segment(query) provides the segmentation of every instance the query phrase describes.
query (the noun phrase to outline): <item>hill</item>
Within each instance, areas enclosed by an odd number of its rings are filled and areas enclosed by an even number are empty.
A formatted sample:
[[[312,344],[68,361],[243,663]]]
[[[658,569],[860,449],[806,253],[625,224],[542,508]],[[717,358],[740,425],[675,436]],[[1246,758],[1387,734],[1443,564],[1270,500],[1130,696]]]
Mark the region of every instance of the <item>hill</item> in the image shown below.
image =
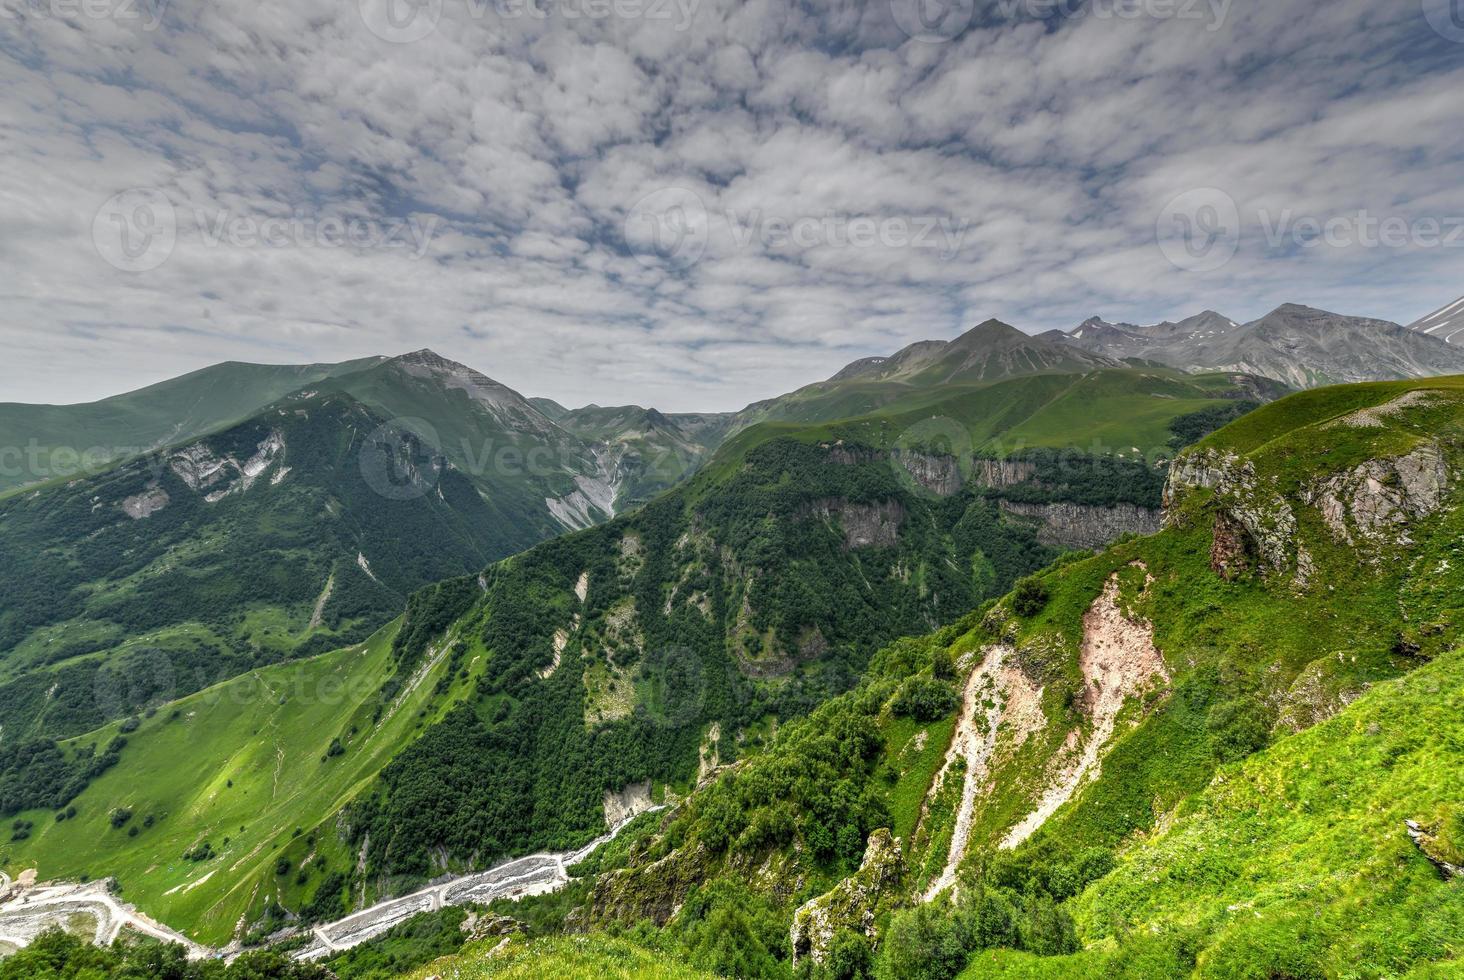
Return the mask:
[[[783,729],[769,747],[698,792],[594,886],[585,914],[596,929],[648,919],[664,924],[658,942],[676,943],[708,917],[755,909],[792,931],[760,951],[787,970],[794,955],[827,964],[834,947],[860,946],[885,976],[953,976],[971,958],[973,975],[1327,975],[1366,962],[1382,976],[1450,957],[1460,894],[1441,867],[1456,862],[1461,795],[1446,780],[1460,667],[1457,544],[1463,512],[1464,380],[1440,380],[1321,389],[1280,400],[1217,432],[1172,467],[1166,529],[1084,560],[1061,563],[943,631],[881,650],[857,687]]]
[[[382,358],[367,358],[338,364],[272,365],[226,362],[120,395],[80,405],[43,405],[0,403],[0,447],[5,447],[0,474],[0,494],[28,485],[90,475],[110,462],[187,441],[249,417],[290,392],[332,376],[358,371],[379,362]]]
[[[34,735],[73,735],[262,665],[358,641],[398,614],[408,594],[437,579],[464,574],[534,542],[536,532],[484,498],[475,485],[436,455],[347,395],[316,393],[292,396],[245,423],[180,447],[121,464],[94,478],[0,500],[0,590],[7,596],[0,618],[0,693],[5,744]]]
[[[392,669],[399,679],[442,666],[441,631],[450,628],[468,643],[474,676],[458,706],[435,700],[424,706],[436,724],[410,729],[380,757],[396,760],[356,784],[348,800],[307,795],[287,818],[359,856],[350,891],[355,902],[505,854],[584,843],[606,824],[605,793],[644,783],[690,790],[701,768],[750,750],[769,731],[853,683],[880,642],[951,619],[1077,543],[1057,531],[1081,529],[1097,543],[1156,521],[1162,474],[1146,460],[1023,451],[1002,459],[930,440],[918,426],[905,440],[889,430],[895,416],[804,430],[764,425],[743,433],[695,477],[638,511],[532,548],[473,577],[413,596]],[[1148,417],[1156,441],[1174,413],[1231,401],[1209,395],[1231,389],[1223,380],[1156,378],[1151,392],[1134,375],[1103,382],[1052,376],[1008,382],[1033,389],[961,394],[945,409],[968,430],[995,434],[988,416],[996,405],[1088,403],[1088,420],[1099,427],[1129,416],[1137,398],[1164,414]],[[58,824],[13,852],[52,873],[55,846],[67,848],[66,871],[117,874],[129,896],[196,935],[214,937],[218,921],[263,922],[266,888],[205,922],[198,917],[221,898],[212,881],[196,884],[185,907],[158,901],[178,880],[140,874],[108,846],[89,848]],[[156,775],[169,751],[153,749],[145,716],[114,759],[105,752],[118,729],[109,727],[62,747],[74,769],[85,770],[88,746],[113,764],[73,801],[81,813],[107,814],[120,786],[135,787],[150,811],[194,812],[177,784]],[[246,737],[225,727],[197,745],[200,763],[223,771]],[[276,486],[269,468],[248,487],[209,506],[242,506],[255,494],[302,484],[294,469]],[[302,724],[320,737],[340,735],[342,722],[304,714]],[[275,898],[295,915],[314,899],[314,892],[280,892]],[[191,817],[175,832],[202,839],[218,829]],[[294,396],[299,405],[345,402],[346,395],[318,392]],[[1038,414],[1013,408],[1004,424],[1029,424]],[[396,504],[441,506],[435,491]],[[294,615],[308,616],[320,592],[314,587]],[[287,466],[295,435],[284,430],[285,457],[271,466]],[[1045,520],[1043,509],[1062,505],[1065,523]],[[362,571],[353,551],[340,562],[342,572]],[[454,466],[442,463],[442,481],[458,478]],[[1090,443],[1097,429],[1069,433]],[[237,830],[230,841],[261,842]],[[237,870],[217,885],[235,887]]]

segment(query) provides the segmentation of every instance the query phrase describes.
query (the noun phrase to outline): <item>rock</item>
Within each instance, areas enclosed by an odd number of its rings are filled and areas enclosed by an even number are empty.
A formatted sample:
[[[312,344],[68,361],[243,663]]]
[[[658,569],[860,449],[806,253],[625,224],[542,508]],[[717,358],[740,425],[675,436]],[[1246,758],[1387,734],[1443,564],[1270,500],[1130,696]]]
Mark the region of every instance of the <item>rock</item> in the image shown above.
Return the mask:
[[[159,486],[153,486],[142,493],[126,498],[120,502],[121,509],[132,519],[137,520],[145,518],[167,506],[171,499],[166,490]]]
[[[896,499],[872,503],[856,503],[838,498],[827,498],[815,502],[810,508],[811,515],[827,519],[836,518],[845,535],[845,547],[850,550],[868,547],[892,547],[897,543],[898,533],[905,516],[904,508]]]
[[[979,458],[974,461],[973,477],[978,485],[998,489],[1030,483],[1036,471],[1035,463],[1015,460]]]
[[[896,450],[895,458],[916,483],[928,491],[942,497],[952,496],[960,491],[964,482],[957,458],[953,456]]]
[[[1311,559],[1297,538],[1297,520],[1289,502],[1270,481],[1260,480],[1251,461],[1242,462],[1237,456],[1209,449],[1178,458],[1172,463],[1163,494],[1166,524],[1173,526],[1181,503],[1193,491],[1204,489],[1212,491],[1218,541],[1212,541],[1212,568],[1217,553],[1228,562],[1224,567],[1231,571],[1238,557],[1237,546],[1242,546],[1246,554],[1252,554],[1263,574],[1290,574],[1298,587],[1305,586],[1311,577]]]
[[[1216,514],[1210,555],[1211,569],[1229,582],[1253,568],[1254,545],[1249,539],[1243,527],[1223,511]]]
[[[1446,852],[1434,832],[1413,820],[1405,820],[1405,826],[1409,837],[1424,856],[1437,868],[1444,879],[1464,878],[1464,867],[1447,859],[1455,855]]]
[[[1161,511],[1123,503],[1108,507],[1061,502],[1037,504],[1003,499],[998,502],[1003,513],[1039,521],[1037,540],[1050,546],[1072,549],[1096,550],[1105,547],[1124,533],[1155,534],[1162,526]]]
[[[1396,458],[1371,460],[1307,489],[1306,501],[1319,509],[1329,530],[1339,540],[1348,544],[1412,544],[1407,532],[1411,523],[1432,513],[1440,507],[1449,484],[1449,472],[1437,444],[1428,443]]]
[[[903,873],[903,857],[900,844],[888,829],[880,828],[870,835],[860,869],[853,875],[841,881],[830,891],[808,902],[796,911],[790,933],[795,967],[800,958],[808,957],[816,964],[824,962],[835,934],[842,929],[857,931],[871,939],[877,939],[876,916],[881,903],[899,896]]]

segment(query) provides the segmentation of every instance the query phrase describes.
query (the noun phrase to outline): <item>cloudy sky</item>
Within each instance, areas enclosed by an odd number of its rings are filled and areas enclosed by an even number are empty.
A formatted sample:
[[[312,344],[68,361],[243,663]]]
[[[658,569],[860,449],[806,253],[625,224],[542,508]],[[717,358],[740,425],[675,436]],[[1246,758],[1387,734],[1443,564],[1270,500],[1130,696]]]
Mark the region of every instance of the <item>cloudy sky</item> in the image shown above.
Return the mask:
[[[68,402],[111,394],[220,360],[323,361],[430,346],[523,391],[573,404],[638,402],[675,410],[733,408],[828,375],[845,362],[999,317],[1029,331],[1070,327],[1090,315],[1144,323],[1212,308],[1248,320],[1287,300],[1407,322],[1464,294],[1464,16],[1459,0],[867,0],[857,3],[681,0],[0,0],[0,400]]]

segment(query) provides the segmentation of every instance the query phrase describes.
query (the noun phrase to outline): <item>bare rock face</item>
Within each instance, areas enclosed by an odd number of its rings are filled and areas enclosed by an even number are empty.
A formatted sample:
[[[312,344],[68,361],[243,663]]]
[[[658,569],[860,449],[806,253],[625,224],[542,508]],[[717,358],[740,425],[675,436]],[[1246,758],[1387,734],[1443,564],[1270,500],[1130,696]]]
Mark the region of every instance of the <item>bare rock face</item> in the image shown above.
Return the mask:
[[[836,518],[845,535],[845,547],[850,550],[869,547],[892,547],[897,543],[898,533],[905,516],[904,508],[897,500],[890,500],[866,504],[833,498],[818,501],[811,506],[812,515],[825,519]]]
[[[1040,521],[1037,537],[1040,542],[1050,546],[1071,549],[1097,550],[1106,546],[1125,533],[1152,534],[1162,529],[1161,511],[1123,503],[1108,507],[1061,502],[1040,504],[1017,501],[1001,500],[998,506],[1006,513]]]
[[[1253,567],[1254,547],[1243,527],[1222,510],[1215,518],[1211,551],[1211,569],[1227,581],[1232,581]]]
[[[981,458],[976,460],[973,476],[978,485],[998,489],[1031,483],[1036,471],[1035,464],[1027,461]]]
[[[903,858],[900,844],[888,829],[880,828],[870,835],[860,869],[853,875],[841,881],[831,890],[800,907],[795,914],[790,934],[795,965],[804,956],[816,964],[822,963],[827,956],[834,937],[842,928],[857,931],[871,939],[877,939],[876,918],[881,901],[898,895],[903,873]]]
[[[1425,444],[1400,457],[1370,460],[1344,473],[1339,474],[1308,490],[1306,501],[1320,510],[1328,528],[1338,540],[1352,545],[1389,544],[1407,545],[1412,543],[1408,533],[1411,523],[1434,512],[1441,506],[1450,478],[1442,453],[1435,444]]]
[[[120,502],[121,509],[132,519],[137,520],[145,518],[167,506],[171,499],[166,490],[158,486],[154,486],[139,494],[126,498]]]
[[[1201,488],[1214,492],[1217,540],[1212,543],[1212,568],[1218,554],[1224,562],[1226,578],[1238,574],[1240,556],[1254,554],[1256,563],[1264,574],[1290,574],[1298,587],[1307,585],[1313,563],[1298,539],[1296,517],[1289,502],[1271,482],[1259,478],[1253,463],[1210,449],[1179,458],[1172,464],[1163,495],[1165,510],[1171,522],[1178,505],[1189,492]]]
[[[896,459],[915,482],[928,491],[942,497],[952,496],[960,491],[964,481],[957,458],[953,456],[932,454],[909,451],[896,451]]]

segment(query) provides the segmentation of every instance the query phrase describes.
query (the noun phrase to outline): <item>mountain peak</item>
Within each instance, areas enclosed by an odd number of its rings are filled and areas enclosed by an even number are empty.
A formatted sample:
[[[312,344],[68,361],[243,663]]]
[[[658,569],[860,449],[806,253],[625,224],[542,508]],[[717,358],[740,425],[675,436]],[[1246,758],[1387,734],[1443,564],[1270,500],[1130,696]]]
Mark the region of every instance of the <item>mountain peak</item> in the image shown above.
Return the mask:
[[[973,342],[989,343],[995,341],[1022,341],[1031,339],[1029,335],[1004,322],[994,318],[989,318],[966,331],[951,342],[952,346],[964,346]]]

